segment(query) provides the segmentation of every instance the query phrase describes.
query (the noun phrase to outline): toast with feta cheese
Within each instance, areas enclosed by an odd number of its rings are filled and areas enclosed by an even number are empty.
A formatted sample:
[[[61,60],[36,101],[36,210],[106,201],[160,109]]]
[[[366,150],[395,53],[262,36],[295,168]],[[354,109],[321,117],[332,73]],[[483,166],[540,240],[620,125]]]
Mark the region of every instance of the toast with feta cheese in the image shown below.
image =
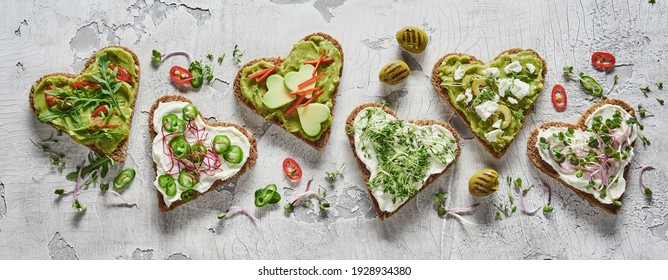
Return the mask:
[[[460,117],[473,133],[478,141],[487,151],[491,155],[496,159],[500,159],[511,145],[517,135],[517,134],[501,149],[496,152],[487,139],[484,139],[472,130],[471,124],[466,115],[455,106],[454,102],[459,102],[462,100],[451,100],[447,89],[442,86],[443,81],[439,75],[439,68],[449,56],[468,56],[471,62],[478,63],[486,67],[488,63],[496,62],[501,55],[508,54],[512,55],[523,52],[532,52],[542,63],[541,71],[536,73],[540,79],[541,86],[544,81],[545,76],[547,72],[547,65],[544,59],[534,51],[530,49],[525,49],[514,48],[502,52],[496,57],[487,63],[475,57],[468,54],[458,53],[450,53],[443,56],[435,63],[432,71],[431,80],[432,84],[439,95],[459,117]],[[533,107],[533,101],[529,107],[522,111],[523,117],[520,121],[521,126]],[[496,138],[496,135],[491,135],[492,131],[486,138]],[[470,98],[462,96],[457,96],[459,97]],[[540,95],[540,89],[537,94]],[[530,66],[535,69],[534,65]],[[488,104],[480,104],[484,106]]]

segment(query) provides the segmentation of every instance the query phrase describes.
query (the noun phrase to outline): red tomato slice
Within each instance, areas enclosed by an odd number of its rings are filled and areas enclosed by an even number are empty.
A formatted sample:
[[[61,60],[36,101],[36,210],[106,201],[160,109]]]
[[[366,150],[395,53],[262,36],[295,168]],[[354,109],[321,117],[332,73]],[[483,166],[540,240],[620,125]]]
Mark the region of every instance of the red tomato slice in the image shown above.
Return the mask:
[[[48,106],[50,107],[54,107],[60,99],[56,96],[48,94],[45,94],[45,100]]]
[[[290,180],[299,180],[302,176],[302,171],[300,167],[294,159],[290,158],[285,158],[283,162],[283,169],[285,173]]]
[[[186,69],[179,66],[173,66],[170,70],[170,74],[171,80],[179,84],[190,84],[191,80],[192,80],[192,76],[191,72]]]
[[[100,105],[92,112],[91,117],[94,117],[92,118],[99,116],[100,114],[104,114],[106,115],[108,114],[108,110],[106,106],[107,105]]]
[[[96,89],[101,87],[99,85],[91,82],[81,81],[79,82],[74,82],[74,86],[78,89],[80,89],[83,87],[91,87]]]
[[[615,58],[612,54],[605,52],[594,52],[596,53],[592,54],[591,61],[592,65],[596,68],[603,69],[612,68],[615,64]]]
[[[110,64],[109,67],[112,71],[117,68],[118,68],[117,74],[116,77],[119,81],[123,81],[129,83],[133,82],[132,81],[132,78],[128,72],[123,68],[119,66],[113,65],[115,64]]]
[[[551,96],[553,107],[558,111],[564,111],[567,105],[567,97],[566,92],[563,86],[559,84],[557,84],[553,87],[552,91]]]

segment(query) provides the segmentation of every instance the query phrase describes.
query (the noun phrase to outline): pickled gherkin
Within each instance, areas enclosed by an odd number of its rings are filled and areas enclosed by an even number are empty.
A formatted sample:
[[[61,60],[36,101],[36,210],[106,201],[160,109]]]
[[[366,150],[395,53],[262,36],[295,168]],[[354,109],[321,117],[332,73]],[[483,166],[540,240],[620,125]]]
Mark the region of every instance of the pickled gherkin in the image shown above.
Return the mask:
[[[379,80],[384,83],[391,85],[395,85],[400,83],[406,80],[410,73],[410,69],[406,63],[402,61],[395,61],[390,63],[389,63],[383,67],[380,71],[379,76]]]
[[[412,26],[406,26],[398,31],[396,34],[396,39],[400,46],[410,52],[417,53],[422,53],[425,49],[428,43],[428,38],[426,34],[422,29]]]

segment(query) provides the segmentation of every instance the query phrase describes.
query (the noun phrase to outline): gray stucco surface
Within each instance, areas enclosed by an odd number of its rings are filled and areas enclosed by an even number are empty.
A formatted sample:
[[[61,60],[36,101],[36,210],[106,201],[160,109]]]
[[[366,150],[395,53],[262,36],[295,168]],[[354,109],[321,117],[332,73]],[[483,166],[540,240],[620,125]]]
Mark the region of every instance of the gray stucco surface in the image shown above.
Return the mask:
[[[657,90],[655,81],[668,82],[668,2],[652,4],[642,1],[386,1],[328,0],[212,1],[38,1],[8,1],[0,13],[0,126],[2,130],[0,176],[0,259],[445,259],[668,259],[668,219],[665,148],[668,143],[666,110],[654,98],[668,99],[667,89]],[[38,121],[30,111],[27,98],[30,85],[41,75],[53,72],[78,72],[92,51],[114,43],[130,47],[141,57],[142,77],[126,162],[114,168],[136,168],[138,176],[124,197],[139,204],[136,208],[118,207],[115,198],[92,187],[80,195],[89,208],[83,215],[70,208],[72,197],[59,198],[52,193],[56,187],[71,188],[71,183],[49,165],[49,158],[28,139],[47,139],[55,129]],[[657,116],[644,118],[645,134],[652,142],[651,146],[636,145],[637,155],[631,164],[626,195],[621,213],[615,216],[602,212],[532,167],[525,154],[527,136],[537,124],[555,120],[575,122],[581,113],[595,102],[572,81],[563,80],[561,68],[569,64],[603,82],[607,91],[618,74],[619,82],[610,95],[637,106],[640,102]],[[383,100],[403,118],[441,120],[453,124],[464,138],[461,157],[455,166],[388,221],[377,220],[344,132],[345,117],[360,103]],[[204,197],[168,213],[158,212],[148,133],[148,110],[156,98],[168,94],[181,94],[192,100],[206,116],[246,126],[258,139],[259,158],[255,167],[240,179]],[[312,32],[327,32],[341,41],[346,59],[334,116],[332,135],[325,150],[318,152],[256,115],[235,100],[230,84],[238,68],[230,57],[235,44],[245,51],[241,63],[260,57],[285,55],[295,41]],[[449,52],[465,52],[487,61],[508,48],[533,48],[544,57],[549,68],[544,88],[523,128],[503,159],[497,161],[488,155],[450,108],[440,100],[428,79],[435,60]],[[502,176],[522,177],[526,183],[538,184],[544,179],[554,187],[555,212],[548,216],[515,214],[509,218],[495,221],[492,203],[506,200],[505,183],[500,193],[487,199],[473,199],[466,190],[467,179],[477,170],[487,167],[496,168]],[[279,166],[284,157],[292,157],[302,164],[306,178],[314,177],[314,186],[326,187],[332,208],[323,215],[312,208],[299,208],[288,217],[279,205],[254,211],[262,221],[256,225],[240,214],[219,222],[215,214],[233,204],[253,209],[253,191],[270,183],[277,183],[285,198],[304,189],[305,183],[289,184]],[[166,51],[184,49],[203,59],[205,54],[228,54],[221,65],[215,64],[215,83],[196,92],[180,93],[169,84],[168,67],[185,62],[185,58],[173,57],[156,69],[150,63],[151,49]],[[466,227],[456,219],[438,217],[431,198],[440,188],[449,190],[448,206],[466,206],[479,201],[482,208],[466,218],[480,225]],[[393,37],[396,30],[405,25],[420,25],[432,40],[423,55],[402,53]],[[378,82],[377,73],[384,64],[403,57],[414,70],[405,85],[388,87]],[[66,172],[73,171],[89,151],[63,135],[55,148],[65,153]],[[588,61],[592,52],[602,50],[616,54],[618,66],[609,75],[594,70]],[[564,85],[569,94],[569,107],[562,113],[554,112],[548,94],[555,82]],[[652,164],[657,169],[646,174],[646,183],[654,188],[654,198],[647,201],[637,185],[641,165]],[[348,166],[342,178],[330,185],[323,175],[345,162]],[[529,205],[545,204],[545,192],[537,187],[526,196]],[[652,86],[648,98],[638,88]]]

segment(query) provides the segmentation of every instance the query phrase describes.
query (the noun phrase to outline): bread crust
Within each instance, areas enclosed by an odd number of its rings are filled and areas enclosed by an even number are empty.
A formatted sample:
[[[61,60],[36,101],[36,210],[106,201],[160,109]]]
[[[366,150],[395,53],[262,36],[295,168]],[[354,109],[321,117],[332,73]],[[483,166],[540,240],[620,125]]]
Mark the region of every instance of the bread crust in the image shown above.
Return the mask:
[[[599,102],[588,108],[581,116],[577,123],[553,122],[544,123],[534,129],[527,140],[527,154],[531,162],[542,172],[557,180],[562,184],[566,186],[588,201],[593,205],[597,206],[613,214],[618,214],[621,208],[616,206],[613,204],[604,204],[599,201],[592,195],[572,187],[560,178],[558,172],[542,159],[536,146],[539,131],[553,127],[569,127],[575,129],[585,130],[587,128],[585,124],[586,119],[600,107],[607,104],[618,105],[629,113],[634,117],[636,117],[634,108],[623,101],[615,99],[607,99]],[[629,165],[627,165],[624,172],[624,179],[628,178]],[[619,201],[623,201],[624,195],[619,198]],[[635,140],[631,145],[632,146],[635,144]]]
[[[353,134],[347,134],[349,143],[364,179],[365,184],[367,184],[366,190],[370,197],[377,215],[382,221],[396,213],[418,194],[414,195],[407,200],[394,211],[390,212],[382,211],[379,206],[378,202],[368,186],[368,182],[370,179],[370,171],[368,170],[355,151],[355,140]],[[430,184],[456,163],[461,153],[461,144],[459,135],[456,132],[449,124],[433,120],[410,120],[407,122],[421,126],[435,125],[439,125],[450,131],[454,137],[458,148],[457,153],[452,163],[451,163],[440,173],[431,175],[421,187],[418,193],[423,191]],[[378,107],[383,109],[387,113],[399,119],[397,115],[387,107],[377,103],[364,103],[353,110],[349,115],[346,122],[346,132],[351,130],[354,125],[354,121],[359,112],[366,108],[373,107]]]
[[[134,97],[133,104],[131,104],[132,109],[133,107],[132,114],[129,116],[130,120],[129,126],[132,127],[132,118],[134,114],[134,106],[136,102],[141,75],[140,68],[140,63],[136,54],[130,49],[123,46],[111,45],[94,52],[87,60],[79,74],[66,73],[60,72],[48,74],[45,75],[36,80],[36,82],[31,85],[29,96],[29,102],[32,112],[37,116],[36,110],[34,106],[33,98],[37,85],[45,78],[53,76],[63,76],[69,78],[75,78],[83,73],[91,65],[96,62],[95,54],[109,48],[120,48],[131,54],[135,62],[135,69],[137,76],[136,85],[133,85],[133,93]],[[105,153],[93,145],[84,145],[99,154],[103,154],[108,156],[117,162],[124,162],[126,157],[128,142],[130,135],[118,144],[117,148],[110,154]],[[52,123],[48,122],[47,123],[58,130]]]
[[[242,72],[245,68],[249,67],[261,61],[269,62],[273,64],[277,64],[283,62],[286,58],[276,57],[271,57],[267,58],[260,58],[252,60],[247,63],[240,68],[235,77],[234,84],[233,82],[234,93],[237,99],[257,115],[264,116],[260,115],[252,103],[242,95],[240,84]],[[289,132],[317,150],[322,150],[326,145],[331,133],[331,124],[317,141],[306,140],[299,132]],[[321,36],[332,43],[337,48],[341,55],[341,68],[339,72],[341,78],[344,65],[344,55],[343,50],[338,41],[328,34],[322,33],[314,33],[304,37],[302,40],[308,40],[314,36]],[[338,83],[332,95],[332,107],[330,111],[330,115],[333,120],[334,116],[334,108],[339,86]],[[271,122],[285,130],[278,118],[271,118]]]
[[[235,175],[224,180],[216,180],[210,188],[205,193],[199,193],[193,200],[198,198],[206,194],[235,179],[243,174],[251,168],[257,161],[258,156],[256,139],[252,133],[251,133],[243,127],[236,124],[223,122],[208,122],[203,116],[201,112],[199,112],[199,116],[205,124],[212,126],[233,127],[237,129],[247,137],[251,145],[249,157],[240,170]],[[148,121],[148,127],[151,143],[158,133],[153,129],[153,119],[155,110],[156,110],[161,102],[168,102],[179,101],[193,104],[190,100],[182,96],[172,95],[162,96],[155,101],[150,109]],[[165,203],[162,195],[163,194],[156,190],[160,212],[166,212],[174,209],[179,206],[186,204],[181,200],[175,201],[168,207]],[[153,168],[154,172],[157,172],[157,167],[155,162],[153,162]]]
[[[432,71],[431,80],[432,84],[439,95],[449,106],[463,121],[468,127],[472,130],[469,122],[464,114],[455,107],[449,97],[447,89],[440,87],[442,81],[438,74],[439,73],[438,69],[444,60],[448,57],[453,55],[470,57],[472,61],[475,61],[484,64],[486,63],[481,60],[468,54],[458,53],[449,53],[440,58],[435,64]],[[476,133],[472,133],[478,141],[494,158],[501,159],[514,140],[510,141],[503,149],[498,152],[494,151],[493,147],[489,144]],[[525,51],[531,51],[543,62],[543,68],[541,74],[541,83],[543,83],[547,72],[547,63],[539,54],[532,49],[525,49],[513,48],[504,51],[499,54],[493,59],[491,61],[498,59],[502,54],[513,54]],[[532,105],[524,111],[525,120],[533,107],[533,102]],[[525,124],[523,120],[521,124]]]

